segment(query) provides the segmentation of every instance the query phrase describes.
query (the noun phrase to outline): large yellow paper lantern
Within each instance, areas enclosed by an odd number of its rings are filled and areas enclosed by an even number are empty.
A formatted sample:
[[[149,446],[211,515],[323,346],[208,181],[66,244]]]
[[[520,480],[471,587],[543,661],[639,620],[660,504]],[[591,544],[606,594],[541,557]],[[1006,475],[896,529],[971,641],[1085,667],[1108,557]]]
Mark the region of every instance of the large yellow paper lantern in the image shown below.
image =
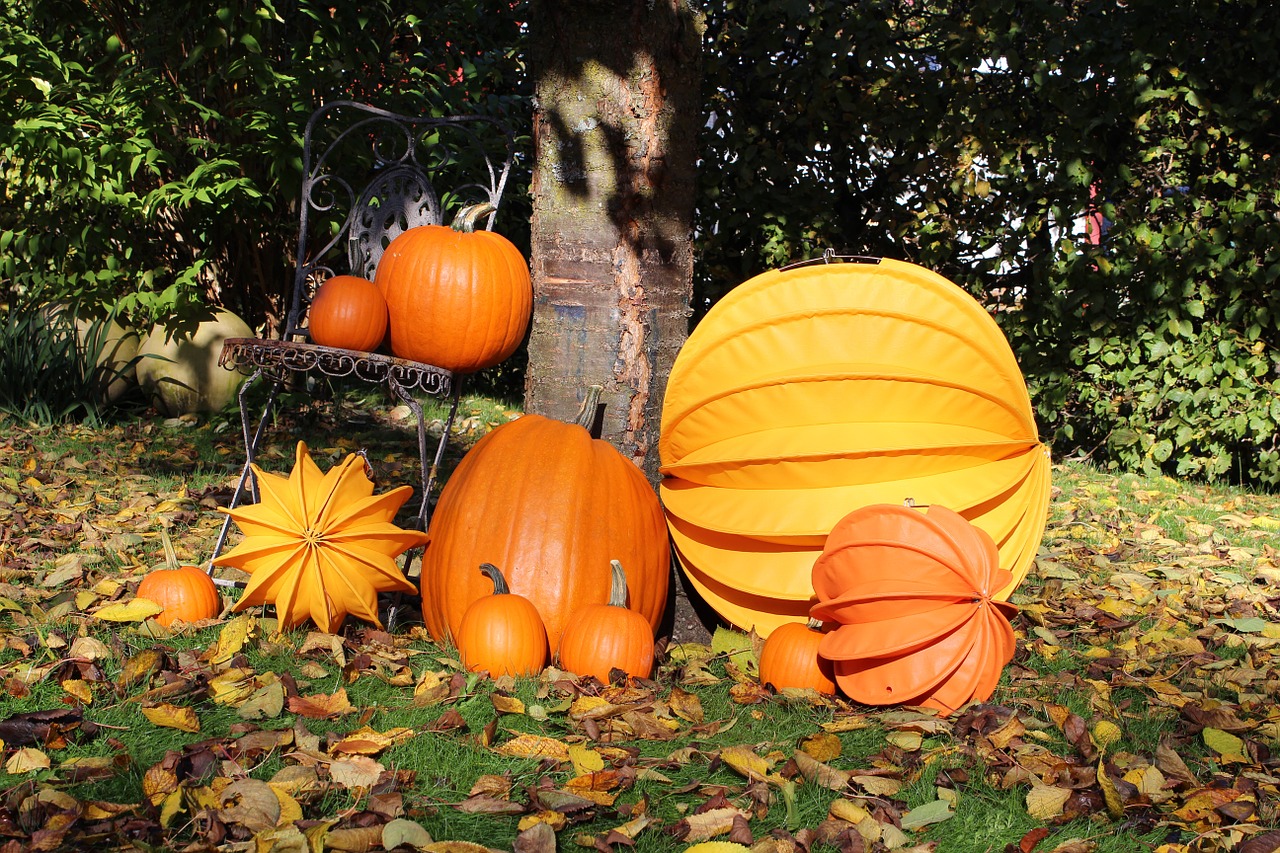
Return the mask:
[[[766,634],[781,623],[806,619],[813,592],[810,573],[829,531],[846,514],[864,505],[909,502],[949,506],[993,537],[1011,581],[996,596],[1004,600],[1027,574],[1046,524],[1050,481],[1048,452],[1039,439],[1025,382],[1004,334],[979,303],[950,281],[915,264],[883,259],[869,262],[811,264],[765,273],[737,287],[716,304],[691,335],[674,364],[667,386],[661,426],[661,493],[678,559],[690,582],[729,623]]]

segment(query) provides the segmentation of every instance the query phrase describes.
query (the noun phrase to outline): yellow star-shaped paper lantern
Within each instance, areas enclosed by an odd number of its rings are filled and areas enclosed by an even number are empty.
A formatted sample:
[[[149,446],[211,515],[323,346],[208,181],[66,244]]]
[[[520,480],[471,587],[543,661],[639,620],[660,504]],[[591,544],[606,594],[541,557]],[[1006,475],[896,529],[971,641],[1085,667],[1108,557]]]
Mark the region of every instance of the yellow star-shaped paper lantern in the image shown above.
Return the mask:
[[[236,548],[214,560],[214,565],[238,568],[251,574],[244,593],[233,609],[239,611],[254,605],[274,604],[282,628],[292,627],[309,618],[323,631],[334,633],[348,614],[379,625],[376,594],[390,591],[417,592],[394,561],[406,549],[427,544],[427,534],[397,527],[392,520],[413,490],[408,485],[374,496],[374,485],[365,473],[363,461],[354,454],[324,473],[310,457],[306,444],[299,441],[294,468],[287,478],[252,466],[262,499],[256,504],[223,511],[236,521],[245,537]]]

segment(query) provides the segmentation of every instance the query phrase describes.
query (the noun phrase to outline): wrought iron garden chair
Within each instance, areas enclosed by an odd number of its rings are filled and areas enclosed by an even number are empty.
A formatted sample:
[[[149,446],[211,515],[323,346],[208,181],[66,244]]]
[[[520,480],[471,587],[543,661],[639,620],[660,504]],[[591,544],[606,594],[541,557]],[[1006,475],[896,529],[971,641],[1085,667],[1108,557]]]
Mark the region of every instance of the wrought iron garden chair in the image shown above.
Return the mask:
[[[425,531],[430,516],[430,496],[459,403],[461,381],[446,369],[375,352],[363,352],[320,346],[310,341],[306,322],[309,303],[319,283],[341,272],[371,279],[385,247],[405,229],[424,224],[445,224],[462,206],[485,201],[498,208],[515,155],[512,132],[495,119],[481,116],[419,117],[400,115],[352,101],[333,101],[314,111],[305,128],[296,263],[285,326],[279,339],[231,338],[224,343],[220,364],[250,374],[239,393],[246,460],[230,504],[233,509],[249,495],[258,500],[250,465],[289,376],[314,373],[384,385],[416,414],[422,490],[416,524]],[[430,462],[425,415],[415,392],[451,398],[449,413]],[[272,382],[260,414],[251,414],[248,392],[263,377]],[[213,559],[224,549],[230,523],[227,517],[215,546]],[[490,214],[485,226],[491,228],[495,214]]]

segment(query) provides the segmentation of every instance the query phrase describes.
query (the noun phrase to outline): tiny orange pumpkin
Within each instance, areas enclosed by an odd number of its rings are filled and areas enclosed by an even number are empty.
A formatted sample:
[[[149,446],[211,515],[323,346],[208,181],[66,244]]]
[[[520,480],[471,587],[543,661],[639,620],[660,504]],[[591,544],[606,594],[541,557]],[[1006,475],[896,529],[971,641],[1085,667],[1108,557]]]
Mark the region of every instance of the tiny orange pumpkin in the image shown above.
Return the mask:
[[[456,641],[464,666],[470,671],[487,670],[492,676],[507,675],[534,675],[544,669],[548,656],[548,641],[545,627],[536,608],[528,598],[511,592],[503,574],[496,566],[485,562],[479,568],[493,583],[493,594],[476,599],[464,612]]]
[[[820,657],[817,651],[823,635],[818,628],[820,624],[815,620],[809,620],[808,624],[797,622],[784,623],[770,633],[764,644],[759,660],[759,676],[762,684],[772,684],[775,689],[795,688],[800,689],[810,688],[820,693],[829,694],[836,693],[832,662]]]
[[[137,589],[136,597],[152,601],[164,609],[153,618],[161,625],[167,627],[179,619],[189,622],[215,618],[222,612],[223,604],[215,583],[206,571],[196,566],[179,564],[167,532],[161,531],[166,554],[167,567],[154,570],[143,578]]]
[[[610,596],[608,603],[587,605],[570,621],[562,636],[559,651],[560,665],[567,670],[580,675],[591,675],[608,684],[612,670],[621,670],[629,676],[647,678],[651,673],[654,657],[654,636],[648,620],[638,612],[627,608],[627,583],[624,569],[619,560],[611,560],[612,575]]]

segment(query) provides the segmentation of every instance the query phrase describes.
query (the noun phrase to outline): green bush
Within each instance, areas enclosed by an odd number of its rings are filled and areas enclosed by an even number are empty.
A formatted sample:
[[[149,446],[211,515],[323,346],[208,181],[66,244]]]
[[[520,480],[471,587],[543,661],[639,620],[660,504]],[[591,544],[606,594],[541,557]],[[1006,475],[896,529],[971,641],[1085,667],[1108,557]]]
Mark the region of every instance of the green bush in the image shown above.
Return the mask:
[[[1059,455],[1081,451],[1113,466],[1280,484],[1279,409],[1280,375],[1280,113],[1280,25],[1268,5],[1248,0],[1185,3],[1022,0],[863,3],[712,0],[708,4],[707,107],[699,226],[699,311],[747,276],[826,249],[907,259],[947,275],[988,305],[1005,330],[1028,377],[1044,434]],[[1105,239],[1094,243],[1084,229],[1090,211],[1110,221]]]
[[[0,221],[0,297],[36,293],[95,305],[114,305],[144,326],[156,321],[201,319],[210,306],[224,305],[256,325],[274,326],[281,317],[296,238],[302,128],[319,103],[341,97],[374,102],[385,108],[442,115],[465,111],[501,114],[522,108],[514,18],[487,14],[480,3],[450,0],[413,14],[390,2],[346,3],[257,0],[142,2],[129,7],[109,5],[101,16],[60,0],[14,0],[0,15],[0,157],[4,177]]]

